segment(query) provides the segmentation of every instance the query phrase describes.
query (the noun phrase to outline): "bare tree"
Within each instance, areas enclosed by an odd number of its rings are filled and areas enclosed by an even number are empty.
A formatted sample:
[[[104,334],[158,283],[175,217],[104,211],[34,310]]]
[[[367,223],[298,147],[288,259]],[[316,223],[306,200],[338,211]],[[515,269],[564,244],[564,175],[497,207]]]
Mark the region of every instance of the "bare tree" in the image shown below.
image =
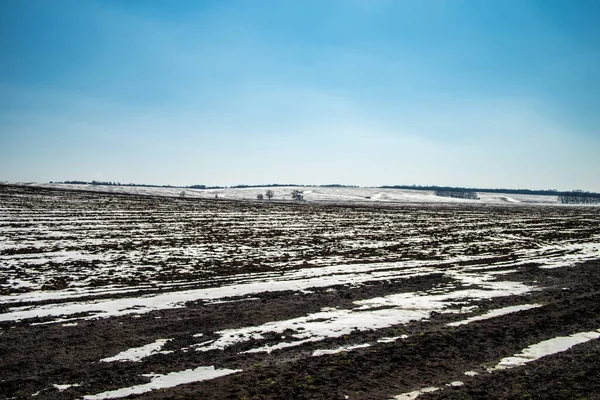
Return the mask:
[[[469,190],[454,189],[452,190],[445,189],[443,190],[436,190],[435,193],[438,196],[445,197],[449,197],[465,199],[476,200],[481,199],[478,197],[476,192]]]
[[[181,198],[185,198],[186,195],[185,191],[181,191],[179,194],[180,199]]]
[[[298,201],[302,201],[304,200],[303,196],[303,192],[299,190],[295,189],[293,191],[292,189],[291,195],[292,199]]]
[[[569,192],[563,192],[558,198],[559,202],[563,204],[600,204],[600,194],[594,193],[586,192],[582,190],[576,190]]]
[[[257,200],[263,200],[264,198],[263,194],[258,194],[257,196]]]
[[[270,200],[274,197],[274,193],[273,190],[267,190],[265,194],[268,200]]]

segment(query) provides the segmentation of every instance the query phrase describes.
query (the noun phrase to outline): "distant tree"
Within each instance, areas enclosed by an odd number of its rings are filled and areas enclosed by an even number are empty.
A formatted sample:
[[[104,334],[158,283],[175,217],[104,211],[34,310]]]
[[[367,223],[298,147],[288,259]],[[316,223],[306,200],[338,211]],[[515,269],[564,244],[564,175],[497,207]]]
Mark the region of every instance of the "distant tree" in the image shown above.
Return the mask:
[[[293,191],[292,189],[291,195],[292,199],[298,201],[302,201],[304,200],[303,196],[303,192],[299,190],[295,189]]]
[[[263,200],[264,198],[263,194],[258,194],[257,196],[257,200]]]
[[[186,194],[185,191],[181,191],[179,195],[180,198],[185,198]]]
[[[559,202],[563,204],[600,204],[600,194],[594,193],[586,192],[582,190],[573,190],[575,191],[561,193],[558,197]]]
[[[437,196],[448,197],[475,200],[480,200],[476,192],[468,190],[461,190],[457,189],[451,190],[446,189],[442,190],[436,190],[435,193]]]
[[[268,200],[270,200],[274,197],[274,193],[273,190],[267,190],[265,194]]]

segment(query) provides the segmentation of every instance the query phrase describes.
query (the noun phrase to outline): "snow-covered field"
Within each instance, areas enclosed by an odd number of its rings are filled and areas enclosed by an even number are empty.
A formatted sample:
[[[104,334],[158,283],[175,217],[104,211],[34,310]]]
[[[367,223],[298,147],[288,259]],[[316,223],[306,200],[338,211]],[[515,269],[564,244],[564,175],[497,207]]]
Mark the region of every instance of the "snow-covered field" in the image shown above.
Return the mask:
[[[216,197],[223,199],[248,200],[255,200],[260,193],[264,195],[267,190],[272,190],[274,194],[273,201],[291,201],[291,190],[302,190],[305,201],[314,202],[341,203],[359,203],[363,204],[374,203],[480,203],[503,204],[507,203],[546,204],[558,204],[557,196],[509,194],[501,193],[477,193],[481,200],[470,200],[436,196],[433,191],[400,189],[371,188],[331,187],[312,187],[308,186],[296,187],[284,187],[205,189],[192,189],[148,187],[66,184],[56,183],[16,183],[26,186],[46,188],[94,191],[108,193],[179,197],[183,192],[185,197],[212,199]]]
[[[482,201],[448,199],[419,191],[345,188],[302,188],[307,202],[284,201],[292,188],[274,188],[276,201],[254,201],[261,189],[186,190],[185,198],[179,198],[180,189],[74,186],[85,191],[51,190],[57,185],[0,186],[0,353],[15,345],[21,350],[17,358],[1,358],[0,394],[12,398],[71,398],[104,399],[130,396],[181,396],[187,398],[289,398],[291,387],[298,399],[335,389],[330,398],[414,398],[429,392],[458,391],[472,382],[531,364],[540,357],[559,353],[597,338],[600,314],[595,311],[600,283],[595,262],[600,259],[600,207],[553,206],[545,196],[500,196],[481,194]],[[419,350],[419,359],[436,356],[446,372],[436,375],[420,362],[407,365],[413,347]],[[295,365],[311,373],[299,380],[285,371]],[[391,370],[403,367],[412,380],[394,380]],[[366,365],[381,372],[376,378],[365,371]],[[221,199],[252,199],[246,202],[215,200],[215,193]],[[387,207],[372,207],[376,202],[387,202]],[[269,383],[253,385],[257,378]],[[44,364],[46,358],[61,362]],[[38,378],[31,380],[25,368]]]

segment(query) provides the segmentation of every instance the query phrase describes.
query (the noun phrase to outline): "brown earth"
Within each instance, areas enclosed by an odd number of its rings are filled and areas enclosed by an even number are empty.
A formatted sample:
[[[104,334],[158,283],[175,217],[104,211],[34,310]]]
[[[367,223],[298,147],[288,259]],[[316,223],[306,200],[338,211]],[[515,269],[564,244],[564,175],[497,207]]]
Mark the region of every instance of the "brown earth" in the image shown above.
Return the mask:
[[[303,292],[287,291],[256,293],[257,300],[210,304],[203,301],[190,302],[183,308],[153,311],[144,314],[82,320],[71,326],[59,323],[35,324],[54,321],[52,317],[0,322],[0,398],[29,399],[71,399],[148,382],[147,373],[163,374],[203,366],[238,369],[242,372],[211,380],[162,389],[128,398],[155,399],[390,399],[399,394],[431,386],[444,388],[418,397],[422,399],[600,399],[600,340],[594,340],[513,369],[489,372],[485,369],[533,344],[555,337],[600,329],[600,260],[580,262],[560,268],[542,269],[537,263],[524,264],[502,276],[504,280],[520,282],[541,288],[525,294],[470,301],[478,310],[466,314],[434,313],[426,320],[344,335],[269,353],[240,353],[263,344],[278,343],[279,337],[247,341],[222,350],[201,352],[183,350],[197,343],[214,338],[217,331],[304,316],[327,307],[350,308],[354,301],[400,293],[426,291],[448,282],[444,258],[460,243],[459,253],[487,256],[483,261],[471,262],[483,266],[502,260],[519,260],[516,251],[542,244],[589,240],[599,233],[599,208],[449,205],[422,205],[383,207],[269,204],[124,196],[0,187],[3,211],[11,210],[0,229],[5,238],[36,239],[35,229],[22,234],[23,228],[39,226],[40,218],[52,218],[48,211],[64,209],[71,221],[90,217],[89,209],[102,224],[112,220],[117,228],[96,233],[106,244],[77,244],[92,231],[78,232],[74,223],[71,241],[46,235],[44,240],[58,247],[12,246],[0,250],[2,256],[74,249],[115,254],[109,267],[91,263],[24,265],[0,270],[5,296],[35,289],[18,288],[8,282],[15,277],[30,278],[48,273],[53,277],[35,290],[45,292],[73,287],[73,271],[99,271],[98,287],[111,284],[142,285],[155,278],[162,282],[189,281],[190,287],[207,286],[217,277],[279,269],[283,271],[319,266],[330,256],[347,265],[356,262],[396,262],[413,259],[439,259],[439,274],[369,282],[365,285],[335,285]],[[219,257],[198,261],[198,273],[178,272],[176,265],[194,260],[178,258],[161,260],[146,276],[141,268],[150,264],[127,258],[133,249],[166,246],[170,247],[210,244],[215,247],[259,246],[249,253],[250,262]],[[263,221],[275,213],[280,223],[307,219],[315,224],[302,225],[311,232],[295,231],[264,236],[265,228],[249,228],[244,220],[218,219],[229,213]],[[173,353],[155,354],[137,362],[98,362],[129,348],[142,346],[161,338],[173,338],[163,349]],[[541,307],[454,327],[445,324],[501,307],[535,303]],[[187,222],[198,234],[182,238],[175,234],[181,211],[190,215],[202,211],[202,223]],[[325,228],[330,232],[354,231],[345,240],[386,240],[386,247],[348,246],[337,237],[321,235]],[[132,233],[130,211],[163,209],[163,214],[148,222],[150,212],[144,214],[144,227]],[[128,278],[114,278],[103,270],[118,267],[119,256],[139,269]],[[370,347],[312,358],[313,350],[367,343]],[[500,245],[481,241],[495,234],[500,226],[503,234],[518,235],[522,239]],[[68,300],[0,304],[0,311],[9,312],[16,307],[39,306]],[[278,246],[288,253],[287,258],[272,260],[260,249]],[[413,237],[417,230],[426,243],[403,245],[400,237]],[[455,226],[468,223],[490,231],[465,232]],[[392,343],[377,343],[379,337],[408,335]],[[144,232],[158,232],[155,237],[133,244],[134,239],[145,236]],[[135,295],[156,293],[157,288],[141,288]],[[60,392],[53,384],[79,384]],[[118,298],[129,294],[96,295],[96,298]],[[508,223],[507,215],[514,221],[530,220],[529,224]],[[461,387],[444,386],[453,381],[465,382]],[[11,226],[22,230],[2,232],[1,228]],[[466,370],[479,372],[477,376],[465,376]],[[164,287],[163,291],[176,291],[176,287]]]

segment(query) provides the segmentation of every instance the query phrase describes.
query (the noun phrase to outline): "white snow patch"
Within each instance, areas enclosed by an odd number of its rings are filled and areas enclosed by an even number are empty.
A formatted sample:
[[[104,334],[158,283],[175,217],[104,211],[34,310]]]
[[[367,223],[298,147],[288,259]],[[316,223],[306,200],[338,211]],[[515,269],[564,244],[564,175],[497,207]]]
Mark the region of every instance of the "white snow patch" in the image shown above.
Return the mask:
[[[421,389],[409,392],[395,396],[392,400],[412,400],[418,398],[421,394],[428,393],[443,389],[438,387],[426,387]],[[465,384],[461,381],[454,381],[445,385],[445,386],[450,387],[459,387]]]
[[[313,357],[318,356],[333,354],[350,351],[354,350],[354,349],[370,347],[372,345],[368,344],[361,344],[357,345],[343,346],[336,349],[319,349],[314,351],[312,355]]]
[[[457,326],[464,325],[474,321],[484,320],[508,314],[540,307],[542,305],[536,304],[527,304],[525,305],[519,305],[506,307],[498,309],[492,310],[482,315],[476,316],[460,321],[449,323],[446,325],[451,327]]]
[[[252,353],[265,352],[269,354],[273,351],[285,348],[293,347],[298,346],[305,343],[320,341],[322,338],[308,338],[308,339],[291,342],[281,342],[277,344],[273,345],[266,345],[261,347],[255,348],[242,352],[243,353]],[[202,351],[206,351],[209,349],[197,349]]]
[[[112,357],[105,358],[100,360],[102,362],[114,362],[116,361],[125,362],[129,361],[134,362],[140,362],[144,358],[159,352],[166,343],[172,339],[159,339],[154,342],[141,347],[133,348],[129,349],[118,354]]]
[[[200,367],[193,369],[189,369],[178,372],[174,372],[163,375],[159,374],[155,374],[143,375],[152,377],[150,383],[104,392],[93,395],[87,395],[82,398],[85,400],[99,400],[125,397],[130,395],[141,394],[154,390],[165,388],[169,388],[184,384],[213,379],[241,371],[242,370],[222,369],[215,369],[213,365],[208,367]]]
[[[238,302],[249,301],[253,301],[260,300],[260,298],[256,297],[247,297],[247,298],[231,300],[218,300],[210,301],[209,303],[214,305],[217,304],[233,303]]]
[[[435,387],[426,387],[421,389],[409,392],[394,396],[392,400],[411,400],[415,399],[424,393],[428,393],[436,391],[440,389],[441,388]]]
[[[596,331],[584,332],[577,333],[569,336],[552,338],[530,346],[526,348],[520,353],[510,357],[503,358],[494,368],[490,369],[490,372],[494,370],[500,370],[520,366],[545,356],[565,351],[578,344],[584,343],[591,340],[600,338],[600,328]]]
[[[378,343],[389,343],[394,342],[400,339],[404,339],[408,338],[408,335],[404,334],[400,336],[390,337],[384,337],[377,340]]]
[[[479,373],[475,371],[468,371],[464,372],[464,375],[469,376],[474,376],[479,375]]]
[[[54,387],[60,391],[63,391],[68,389],[72,387],[77,387],[82,386],[79,384],[53,384]]]

